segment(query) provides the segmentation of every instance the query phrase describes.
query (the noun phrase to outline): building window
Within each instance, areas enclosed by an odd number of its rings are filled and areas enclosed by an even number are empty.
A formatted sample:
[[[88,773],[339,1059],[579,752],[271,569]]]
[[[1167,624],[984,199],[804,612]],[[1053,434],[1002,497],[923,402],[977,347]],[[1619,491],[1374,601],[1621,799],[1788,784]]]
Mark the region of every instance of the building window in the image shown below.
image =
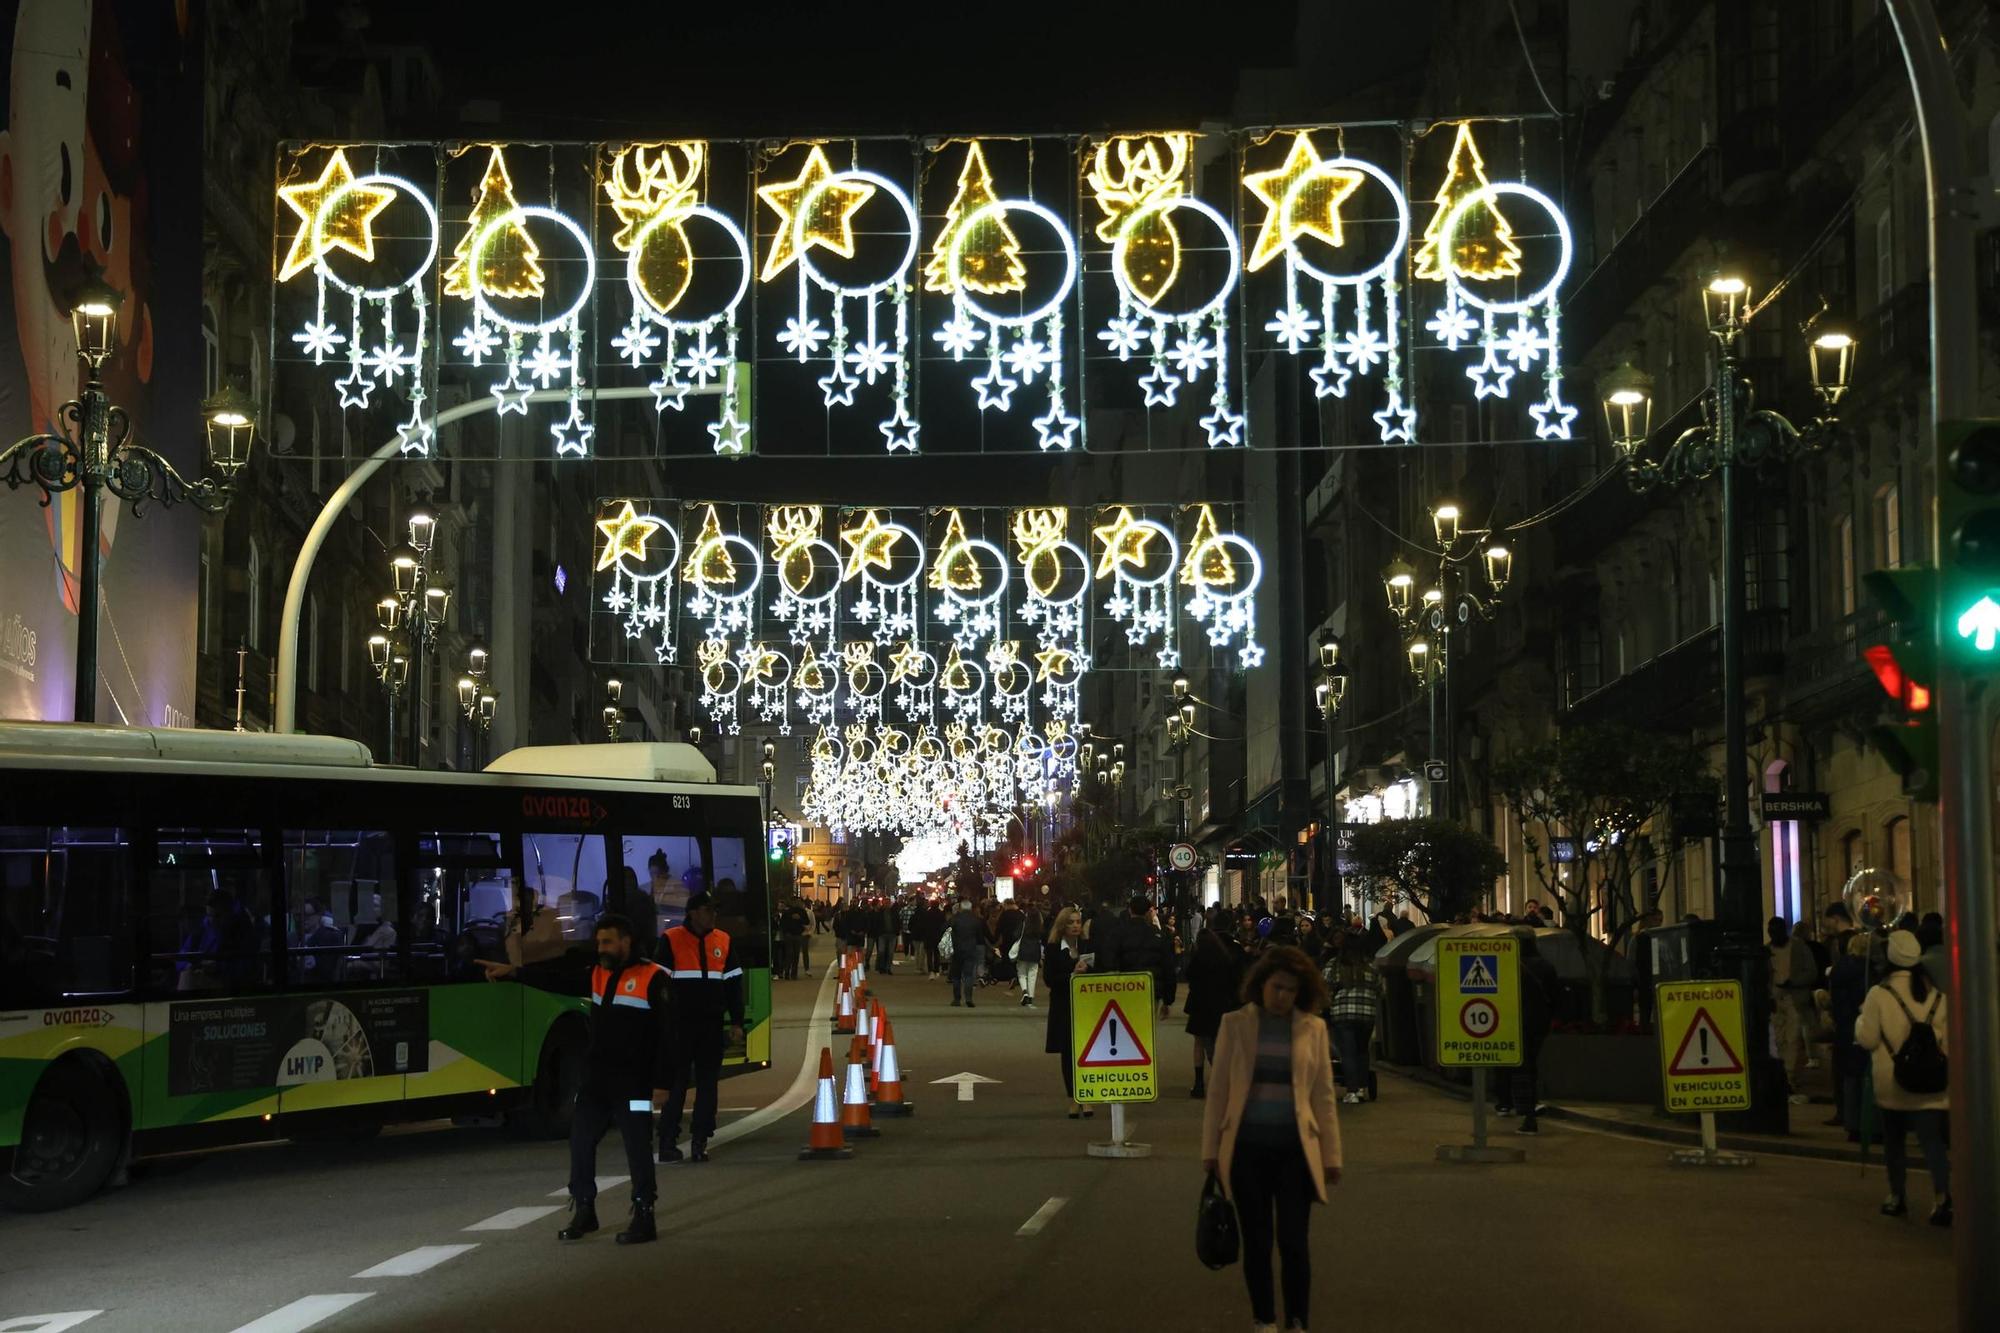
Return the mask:
[[[1876,498],[1876,565],[1880,568],[1894,568],[1903,561],[1899,485],[1892,483],[1879,489]]]
[[[1853,520],[1851,515],[1842,515],[1835,522],[1836,561],[1838,577],[1837,603],[1841,617],[1852,616],[1856,606],[1856,576]]]
[[[246,603],[245,640],[253,650],[261,650],[261,612],[262,606],[261,551],[258,543],[253,537],[248,543],[245,570]]]

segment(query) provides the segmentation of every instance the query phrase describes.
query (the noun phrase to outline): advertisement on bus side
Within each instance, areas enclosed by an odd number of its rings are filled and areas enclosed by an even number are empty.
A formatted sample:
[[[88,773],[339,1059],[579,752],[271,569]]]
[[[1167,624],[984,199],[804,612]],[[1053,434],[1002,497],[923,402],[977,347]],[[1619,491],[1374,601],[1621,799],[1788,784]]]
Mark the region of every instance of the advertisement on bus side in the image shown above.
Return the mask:
[[[429,994],[424,990],[350,992],[339,997],[275,996],[174,1003],[170,1007],[168,1034],[168,1090],[173,1097],[422,1072],[429,1068]]]

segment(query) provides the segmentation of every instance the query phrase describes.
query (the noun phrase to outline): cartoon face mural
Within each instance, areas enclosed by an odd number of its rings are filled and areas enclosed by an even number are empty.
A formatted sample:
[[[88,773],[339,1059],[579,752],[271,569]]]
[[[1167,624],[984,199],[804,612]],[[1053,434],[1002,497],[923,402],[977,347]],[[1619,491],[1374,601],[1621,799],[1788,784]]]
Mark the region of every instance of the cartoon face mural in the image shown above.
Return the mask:
[[[62,405],[77,396],[81,381],[70,324],[70,301],[82,281],[99,278],[120,293],[119,347],[101,370],[106,390],[133,418],[133,438],[178,455],[187,442],[153,438],[155,374],[152,187],[166,168],[156,158],[173,131],[142,119],[142,93],[128,66],[125,36],[137,32],[150,68],[187,38],[174,21],[113,0],[0,0],[0,24],[10,30],[4,129],[0,129],[0,227],[7,253],[0,335],[0,443],[56,428]],[[0,492],[0,557],[20,571],[47,569],[50,575],[18,578],[0,594],[0,642],[37,643],[33,659],[0,651],[0,715],[66,718],[79,583],[81,495],[71,490],[39,509],[25,496]],[[100,715],[136,723],[180,720],[190,703],[191,623],[176,622],[181,643],[170,651],[189,660],[163,674],[153,660],[160,644],[148,623],[173,579],[191,609],[193,551],[184,519],[168,519],[173,535],[121,520],[121,505],[108,497],[101,510],[107,652],[106,688],[113,707]],[[199,207],[199,186],[183,201],[191,218]],[[111,559],[122,525],[130,551]]]

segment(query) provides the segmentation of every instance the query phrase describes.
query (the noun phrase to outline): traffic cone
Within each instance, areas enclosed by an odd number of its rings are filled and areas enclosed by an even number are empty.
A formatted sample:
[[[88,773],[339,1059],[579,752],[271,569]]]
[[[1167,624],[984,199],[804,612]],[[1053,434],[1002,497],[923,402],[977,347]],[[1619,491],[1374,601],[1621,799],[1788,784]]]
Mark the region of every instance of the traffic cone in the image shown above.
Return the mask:
[[[867,1088],[865,1047],[857,1036],[850,1043],[843,1096],[841,1127],[845,1139],[877,1137],[880,1132],[872,1126]]]
[[[883,1029],[886,1019],[879,997],[869,996],[869,1029],[867,1034],[869,1046],[869,1079],[871,1096],[876,1095],[880,1080],[883,1037]]]
[[[876,1110],[885,1115],[906,1116],[913,1114],[913,1104],[905,1100],[891,1023],[884,1017],[881,1023]]]
[[[862,1040],[867,1048],[872,1048],[872,1032],[873,1020],[870,1007],[872,998],[864,988],[858,988],[854,996],[855,1025],[853,1030]]]
[[[835,1020],[835,1030],[842,1035],[856,1032],[855,999],[855,991],[847,984],[845,974],[838,1002]]]
[[[799,1160],[850,1159],[853,1151],[845,1146],[839,1113],[831,1048],[823,1047],[808,1144],[799,1154]]]

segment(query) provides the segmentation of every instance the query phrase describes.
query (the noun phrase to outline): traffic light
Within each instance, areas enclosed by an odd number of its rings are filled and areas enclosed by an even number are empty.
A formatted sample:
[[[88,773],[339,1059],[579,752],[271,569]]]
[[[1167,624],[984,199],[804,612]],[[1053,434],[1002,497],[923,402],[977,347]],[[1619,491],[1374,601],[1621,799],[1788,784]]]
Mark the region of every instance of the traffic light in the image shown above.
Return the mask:
[[[1938,651],[1935,624],[1940,579],[1937,569],[1920,566],[1878,570],[1864,576],[1863,584],[1870,598],[1892,622],[1888,641],[1865,648],[1862,654],[1887,695],[1896,703],[1896,718],[1869,729],[1869,739],[1903,779],[1905,793],[1919,800],[1938,799],[1938,738],[1935,702]]]
[[[2000,419],[1944,421],[1938,430],[1938,510],[1940,545],[1940,595],[1937,637],[1949,663],[1974,672],[2000,670]]]

